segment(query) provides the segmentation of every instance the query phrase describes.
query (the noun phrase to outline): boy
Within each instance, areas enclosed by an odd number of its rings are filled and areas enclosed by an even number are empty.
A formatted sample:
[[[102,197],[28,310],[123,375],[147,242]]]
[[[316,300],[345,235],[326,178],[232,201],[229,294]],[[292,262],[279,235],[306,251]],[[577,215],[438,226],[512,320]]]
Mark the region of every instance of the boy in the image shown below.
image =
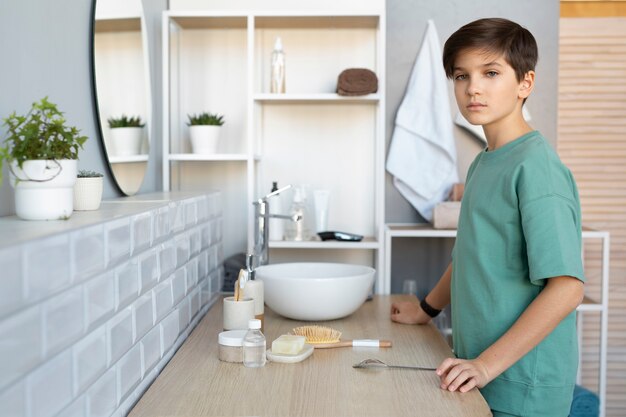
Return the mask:
[[[565,417],[569,415],[578,363],[575,311],[582,299],[584,277],[581,256],[581,215],[577,190],[573,177],[544,138],[527,124],[522,115],[522,106],[534,87],[537,50],[535,39],[528,30],[504,18],[480,19],[462,27],[449,38],[444,47],[443,61],[447,76],[453,80],[456,100],[460,111],[470,123],[483,126],[489,146],[474,159],[468,171],[452,261],[437,284],[419,305],[407,302],[392,304],[391,319],[400,323],[425,324],[448,304],[452,305],[452,323],[455,357],[444,360],[436,370],[444,390],[466,392],[478,386],[496,416],[514,415],[525,416]]]

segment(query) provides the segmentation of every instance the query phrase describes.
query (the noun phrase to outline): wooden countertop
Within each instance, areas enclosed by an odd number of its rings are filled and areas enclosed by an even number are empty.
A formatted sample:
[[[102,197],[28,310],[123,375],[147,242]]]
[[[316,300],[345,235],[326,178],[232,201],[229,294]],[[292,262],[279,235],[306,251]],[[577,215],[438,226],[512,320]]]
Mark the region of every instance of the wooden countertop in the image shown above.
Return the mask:
[[[316,349],[312,356],[300,363],[290,364],[268,362],[264,368],[246,368],[241,364],[226,363],[218,360],[218,335],[222,328],[222,304],[219,300],[209,311],[130,413],[129,417],[182,416],[368,416],[407,416],[422,415],[431,417],[492,416],[489,407],[477,389],[465,394],[448,392],[439,388],[439,379],[433,371],[353,369],[352,365],[366,358],[377,358],[391,364],[418,365],[435,367],[446,357],[452,356],[451,350],[433,325],[419,326],[403,325],[391,322],[389,318],[391,302],[408,296],[375,296],[374,300],[365,302],[357,312],[346,318],[324,323],[343,332],[342,339],[389,339],[394,342],[391,348],[350,348]],[[275,338],[300,325],[311,324],[283,318],[266,308],[265,331],[268,347]]]

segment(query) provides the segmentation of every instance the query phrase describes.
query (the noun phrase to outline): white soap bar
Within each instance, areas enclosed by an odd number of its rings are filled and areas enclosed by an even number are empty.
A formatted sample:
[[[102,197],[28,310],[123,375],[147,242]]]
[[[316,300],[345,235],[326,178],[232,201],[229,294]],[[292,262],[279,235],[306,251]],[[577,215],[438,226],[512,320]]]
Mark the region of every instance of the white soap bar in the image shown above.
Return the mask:
[[[272,353],[277,354],[297,355],[303,348],[306,340],[306,336],[286,335],[282,335],[278,338],[272,342]]]

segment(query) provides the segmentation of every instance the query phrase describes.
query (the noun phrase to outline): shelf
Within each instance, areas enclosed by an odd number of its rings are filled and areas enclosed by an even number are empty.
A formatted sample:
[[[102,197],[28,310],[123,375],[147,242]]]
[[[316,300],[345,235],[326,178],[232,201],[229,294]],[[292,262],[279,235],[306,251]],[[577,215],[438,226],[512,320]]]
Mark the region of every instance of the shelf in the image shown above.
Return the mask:
[[[109,158],[109,162],[113,164],[128,163],[147,162],[148,160],[149,155],[147,154],[140,154],[142,155],[120,156],[110,156]]]
[[[96,33],[115,32],[141,31],[141,17],[126,17],[124,18],[106,18],[96,19],[94,28]]]
[[[208,15],[205,13],[190,12],[186,13],[170,13],[171,20],[177,23],[181,28],[188,29],[246,29],[247,25],[247,16],[243,16],[239,14],[234,14]]]
[[[350,103],[378,103],[380,99],[380,94],[369,94],[361,96],[341,96],[335,93],[302,94],[282,94],[262,93],[254,95],[254,100],[258,102],[269,103],[319,103],[330,102],[335,103],[339,102]]]
[[[578,307],[577,310],[580,311],[593,311],[602,312],[605,307],[601,304],[586,296],[585,296],[582,302]]]
[[[188,153],[181,154],[169,154],[169,161],[242,161],[244,162],[248,160],[248,154],[218,154],[208,155]],[[261,158],[257,155],[255,155],[253,160],[258,160]]]
[[[354,249],[380,249],[380,244],[373,238],[366,238],[359,242],[332,241],[334,240],[326,241],[313,240],[307,241],[269,241],[269,248],[274,249]]]
[[[258,29],[353,29],[376,29],[379,24],[379,15],[361,15],[325,15],[321,14],[317,15],[305,15],[287,12],[280,15],[272,12],[272,16],[265,16],[259,15],[255,16],[255,28]]]

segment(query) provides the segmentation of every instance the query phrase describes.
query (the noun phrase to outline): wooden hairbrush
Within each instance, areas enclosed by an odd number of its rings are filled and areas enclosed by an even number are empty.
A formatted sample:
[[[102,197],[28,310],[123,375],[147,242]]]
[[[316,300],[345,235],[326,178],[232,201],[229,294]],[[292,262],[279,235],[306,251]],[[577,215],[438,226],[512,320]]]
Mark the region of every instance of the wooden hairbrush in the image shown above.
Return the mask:
[[[323,326],[315,325],[296,327],[291,330],[292,335],[306,336],[306,343],[311,345],[315,348],[325,348],[348,347],[352,346],[357,347],[392,347],[392,342],[388,340],[354,339],[356,340],[341,340],[341,332],[335,329]]]

